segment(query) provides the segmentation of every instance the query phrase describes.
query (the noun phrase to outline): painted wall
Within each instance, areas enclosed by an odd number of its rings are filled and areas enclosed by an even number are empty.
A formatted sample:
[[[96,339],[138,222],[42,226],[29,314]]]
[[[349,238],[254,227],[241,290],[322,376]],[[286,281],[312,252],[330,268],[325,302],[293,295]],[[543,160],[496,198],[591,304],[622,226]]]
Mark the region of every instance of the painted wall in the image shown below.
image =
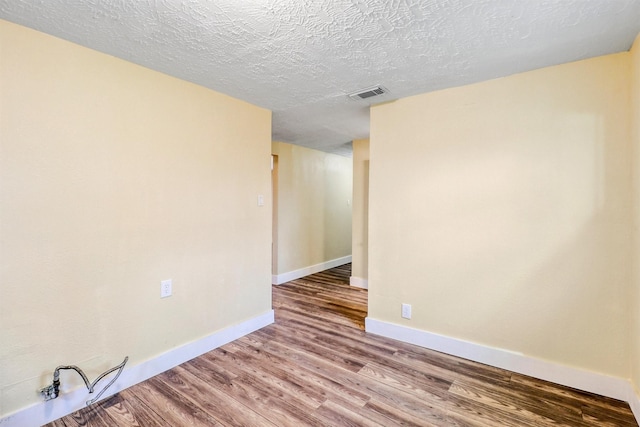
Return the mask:
[[[369,139],[353,140],[353,194],[352,217],[353,224],[352,231],[352,284],[365,284],[368,277],[368,214],[369,192]]]
[[[543,69],[486,82],[412,97],[371,108],[369,246],[369,316],[373,319],[398,324],[591,371],[627,378],[630,371],[629,321],[630,313],[631,187],[629,97],[629,53],[623,53]],[[413,304],[413,320],[401,319],[401,303]]]
[[[272,142],[272,153],[278,156],[278,173],[277,270],[273,275],[280,275],[351,255],[351,208],[352,186],[352,159],[282,142]]]
[[[0,21],[0,282],[0,417],[40,400],[36,390],[50,383],[52,370],[60,364],[77,364],[92,378],[130,355],[130,367],[174,348],[271,310],[270,261],[271,206],[257,207],[256,195],[270,193],[270,112],[223,95],[23,27]],[[173,279],[173,296],[160,300],[160,280]],[[69,375],[68,386],[76,380]]]
[[[638,261],[640,254],[640,34],[636,39],[630,53],[631,59],[631,141],[633,148],[633,186],[634,218],[633,241],[634,245],[632,262],[633,274],[633,281],[632,285],[633,295],[632,301],[633,307],[633,321],[632,326],[629,330],[630,340],[633,346],[632,359],[632,381],[640,397],[640,386],[640,265]]]

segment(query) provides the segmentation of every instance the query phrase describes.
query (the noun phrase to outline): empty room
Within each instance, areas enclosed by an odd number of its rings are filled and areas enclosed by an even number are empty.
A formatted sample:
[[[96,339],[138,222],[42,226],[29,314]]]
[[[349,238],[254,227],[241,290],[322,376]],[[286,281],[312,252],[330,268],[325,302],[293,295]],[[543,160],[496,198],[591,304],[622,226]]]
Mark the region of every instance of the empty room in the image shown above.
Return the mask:
[[[0,0],[0,426],[393,426],[638,426],[640,411],[640,0],[350,0],[296,1],[290,0],[26,1]]]

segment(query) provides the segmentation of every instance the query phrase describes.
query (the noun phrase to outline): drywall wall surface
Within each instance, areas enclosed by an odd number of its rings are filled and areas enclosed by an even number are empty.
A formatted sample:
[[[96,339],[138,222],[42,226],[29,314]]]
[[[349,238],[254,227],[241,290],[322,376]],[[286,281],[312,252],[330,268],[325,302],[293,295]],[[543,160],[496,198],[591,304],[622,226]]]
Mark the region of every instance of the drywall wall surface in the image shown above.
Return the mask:
[[[371,107],[369,233],[369,317],[579,368],[628,379],[630,365],[628,344],[630,263],[631,192],[629,102],[629,53],[623,53],[533,71],[483,83],[425,94]],[[413,305],[412,320],[401,319],[401,302]]]
[[[638,261],[640,254],[640,34],[636,39],[630,52],[631,61],[630,66],[631,75],[630,104],[631,142],[633,149],[632,163],[633,167],[633,191],[634,215],[632,263],[633,272],[632,291],[632,325],[629,329],[629,339],[633,347],[632,358],[632,379],[636,389],[640,391],[640,265]]]
[[[36,390],[50,383],[53,369],[62,364],[80,365],[91,379],[128,356],[130,367],[174,348],[271,310],[270,263],[271,204],[268,198],[264,207],[257,207],[256,197],[270,193],[270,112],[193,84],[0,20],[0,284],[0,417],[40,400]],[[172,278],[173,296],[160,299],[160,281]],[[65,374],[65,387],[81,384],[77,376]]]
[[[351,228],[352,160],[349,158],[281,142],[272,142],[272,153],[278,156],[278,185],[277,258],[278,270],[273,274],[281,274],[305,268],[351,255]]]
[[[352,277],[358,278],[366,280],[368,276],[368,206],[369,180],[369,139],[353,140],[353,196],[352,219],[353,223],[352,230]]]

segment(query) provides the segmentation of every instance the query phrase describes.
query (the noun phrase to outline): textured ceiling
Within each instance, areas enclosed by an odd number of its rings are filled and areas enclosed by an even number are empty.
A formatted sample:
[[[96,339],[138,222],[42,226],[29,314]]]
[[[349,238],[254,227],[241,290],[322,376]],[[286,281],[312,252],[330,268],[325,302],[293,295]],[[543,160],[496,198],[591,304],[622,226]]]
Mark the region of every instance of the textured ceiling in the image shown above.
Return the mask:
[[[640,30],[640,0],[145,0],[0,0],[0,17],[210,88],[273,110],[273,139],[332,152],[350,153],[350,140],[369,136],[369,104],[494,78],[551,65],[627,50]],[[385,86],[389,94],[366,101],[352,101],[345,94],[378,84]]]

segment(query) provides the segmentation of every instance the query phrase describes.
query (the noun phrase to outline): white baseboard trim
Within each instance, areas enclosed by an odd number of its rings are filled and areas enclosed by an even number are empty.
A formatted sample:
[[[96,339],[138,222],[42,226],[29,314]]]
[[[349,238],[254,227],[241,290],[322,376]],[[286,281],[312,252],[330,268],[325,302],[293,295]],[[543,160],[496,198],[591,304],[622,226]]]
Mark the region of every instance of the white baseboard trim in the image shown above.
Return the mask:
[[[629,392],[628,396],[630,396],[625,400],[628,402],[637,422],[640,424],[640,394],[638,394],[638,390],[635,388],[631,382],[629,382]]]
[[[352,286],[364,289],[368,289],[368,281],[369,280],[354,276],[350,276],[350,286]]]
[[[196,341],[188,343],[132,367],[126,366],[119,378],[104,394],[100,400],[113,395],[120,391],[168,370],[178,365],[266,326],[274,322],[274,311],[271,310],[263,314],[238,324],[228,327]],[[61,395],[56,399],[35,404],[0,419],[0,427],[38,427],[74,412],[85,407],[85,402],[93,397],[83,387],[70,391],[66,391],[63,386]],[[105,386],[110,377],[104,380]],[[103,385],[99,384],[98,390]]]
[[[320,272],[332,268],[352,262],[352,256],[349,255],[344,257],[338,258],[314,265],[306,267],[296,270],[272,276],[272,284],[278,285],[307,276],[308,275]]]
[[[539,359],[503,349],[495,348],[474,343],[374,319],[367,317],[365,321],[365,331],[371,333],[383,336],[496,367],[585,391],[625,401],[629,403],[637,420],[640,413],[640,402],[631,384],[628,380],[563,365]]]

